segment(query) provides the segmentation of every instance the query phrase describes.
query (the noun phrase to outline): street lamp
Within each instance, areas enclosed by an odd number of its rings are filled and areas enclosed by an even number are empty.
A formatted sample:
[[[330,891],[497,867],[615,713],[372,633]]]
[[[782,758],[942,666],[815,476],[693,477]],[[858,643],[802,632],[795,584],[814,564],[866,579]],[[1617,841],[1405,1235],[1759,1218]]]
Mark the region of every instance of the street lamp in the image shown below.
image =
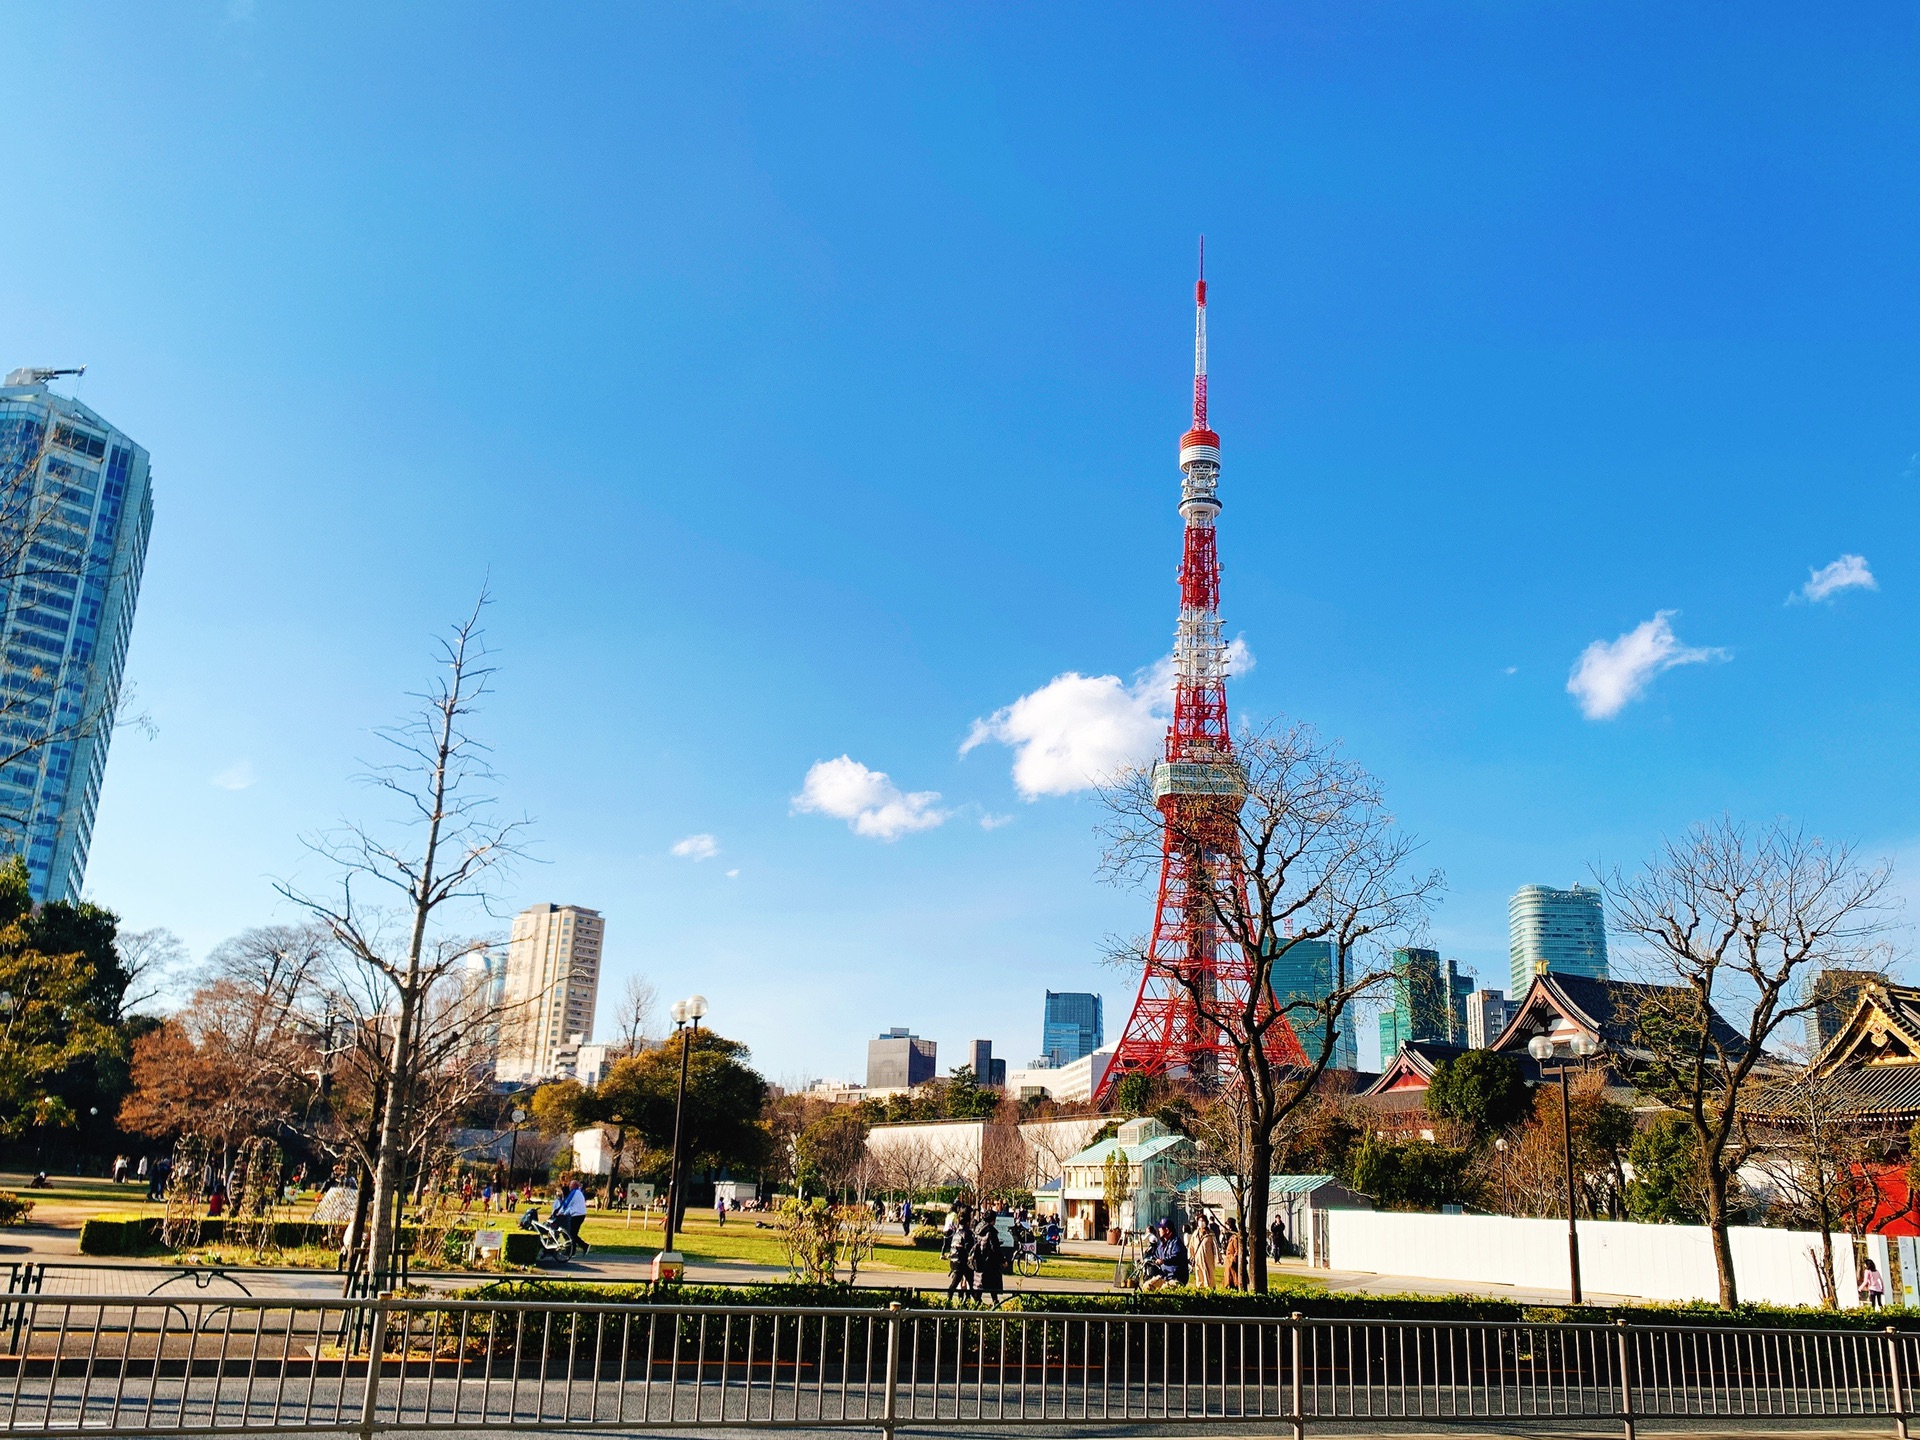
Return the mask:
[[[1558,1065],[1557,1071],[1562,1097],[1563,1143],[1567,1205],[1571,1304],[1583,1304],[1579,1246],[1576,1222],[1576,1197],[1571,1140],[1571,1120],[1568,1076],[1571,1061]],[[1540,1064],[1545,1075],[1545,1062],[1555,1057],[1557,1050],[1552,1040],[1543,1034],[1528,1041],[1528,1054]],[[1591,1038],[1582,1034],[1574,1037],[1568,1047],[1572,1057],[1583,1061],[1594,1052],[1595,1046]]]
[[[516,1107],[510,1113],[512,1124],[510,1134],[510,1153],[507,1182],[510,1191],[514,1184],[514,1175],[517,1156],[517,1136],[518,1130],[527,1117],[526,1109]]]
[[[680,1033],[682,1054],[676,1104],[673,1145],[666,1201],[662,1250],[654,1258],[653,1279],[679,1279],[684,1270],[684,1260],[673,1248],[682,1175],[684,1108],[691,1046],[701,1020],[709,1011],[705,997],[697,994],[672,1004],[671,1013],[676,1029]]]

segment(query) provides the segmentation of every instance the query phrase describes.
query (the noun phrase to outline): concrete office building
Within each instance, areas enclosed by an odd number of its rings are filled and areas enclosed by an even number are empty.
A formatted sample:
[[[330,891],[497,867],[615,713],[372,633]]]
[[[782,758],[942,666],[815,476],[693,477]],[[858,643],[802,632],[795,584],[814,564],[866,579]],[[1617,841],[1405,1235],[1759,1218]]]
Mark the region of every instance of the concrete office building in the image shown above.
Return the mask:
[[[1473,1049],[1488,1049],[1499,1037],[1518,1007],[1516,1002],[1510,1002],[1500,990],[1478,989],[1467,996],[1465,1003],[1465,1024],[1466,1044]]]
[[[1599,891],[1578,885],[1564,890],[1530,884],[1515,892],[1509,903],[1510,939],[1510,996],[1523,999],[1534,975],[1546,971],[1602,980],[1609,978],[1604,908]]]
[[[1094,993],[1046,991],[1042,1045],[1042,1057],[1049,1065],[1062,1066],[1092,1053],[1104,1044],[1102,997]]]
[[[869,1042],[866,1083],[868,1090],[899,1090],[925,1083],[935,1078],[937,1071],[937,1046],[935,1041],[915,1037],[906,1027],[894,1027]]]
[[[500,1080],[535,1082],[560,1076],[575,1063],[579,1047],[592,1039],[605,926],[597,910],[543,903],[520,912],[513,920],[506,963],[505,1004],[496,1074]]]
[[[153,517],[148,453],[86,406],[49,390],[48,381],[65,372],[19,368],[0,382],[0,581],[0,752],[18,756],[0,772],[0,852],[25,855],[33,901],[80,898]]]

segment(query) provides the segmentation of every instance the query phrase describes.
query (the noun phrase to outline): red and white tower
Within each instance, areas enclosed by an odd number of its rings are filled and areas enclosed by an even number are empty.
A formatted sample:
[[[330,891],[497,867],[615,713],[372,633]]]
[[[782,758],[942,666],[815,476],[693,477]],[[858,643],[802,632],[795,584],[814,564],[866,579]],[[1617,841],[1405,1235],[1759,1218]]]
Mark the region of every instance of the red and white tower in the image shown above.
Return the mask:
[[[1163,758],[1152,767],[1154,801],[1165,819],[1162,861],[1152,936],[1137,998],[1099,1092],[1103,1097],[1128,1073],[1168,1074],[1210,1086],[1231,1067],[1231,1048],[1216,1026],[1199,1015],[1192,991],[1242,1011],[1255,978],[1238,945],[1220,936],[1205,893],[1222,886],[1245,887],[1236,818],[1247,794],[1244,773],[1233,752],[1226,699],[1227,657],[1219,611],[1218,517],[1219,438],[1209,425],[1204,241],[1196,293],[1195,365],[1192,426],[1180,439],[1184,549],[1179,576],[1180,608],[1174,652],[1175,702]],[[1268,1033],[1268,1051],[1281,1062],[1307,1063],[1296,1036],[1281,1016]]]

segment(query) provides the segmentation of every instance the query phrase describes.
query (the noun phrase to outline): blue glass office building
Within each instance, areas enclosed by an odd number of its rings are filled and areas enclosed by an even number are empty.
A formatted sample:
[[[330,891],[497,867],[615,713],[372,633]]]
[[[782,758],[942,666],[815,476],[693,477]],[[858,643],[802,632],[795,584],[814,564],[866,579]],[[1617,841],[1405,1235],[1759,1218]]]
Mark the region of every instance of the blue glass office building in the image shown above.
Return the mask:
[[[1282,1007],[1295,1000],[1322,1001],[1333,992],[1335,981],[1335,947],[1331,941],[1302,939],[1293,941],[1274,961],[1271,976],[1273,992]],[[1354,1007],[1349,1003],[1338,1018],[1332,1054],[1329,1061],[1330,1069],[1357,1069],[1357,1040],[1354,1025]],[[1310,1061],[1317,1060],[1325,1038],[1325,1017],[1308,1012],[1292,1011],[1287,1016]]]
[[[1091,1054],[1104,1044],[1102,996],[1091,993],[1046,991],[1041,1055],[1053,1066],[1062,1066]]]
[[[80,898],[153,515],[148,453],[86,406],[48,390],[44,372],[16,370],[0,386],[0,758],[13,757],[0,768],[0,851],[25,853],[35,900]]]

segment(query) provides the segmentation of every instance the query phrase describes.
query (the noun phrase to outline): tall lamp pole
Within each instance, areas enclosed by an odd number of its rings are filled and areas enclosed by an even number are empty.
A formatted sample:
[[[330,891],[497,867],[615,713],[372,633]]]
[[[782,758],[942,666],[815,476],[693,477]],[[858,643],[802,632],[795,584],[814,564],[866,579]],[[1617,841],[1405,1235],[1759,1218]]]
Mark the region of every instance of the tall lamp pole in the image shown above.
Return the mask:
[[[709,1011],[705,996],[695,995],[673,1004],[671,1014],[681,1039],[682,1055],[676,1102],[673,1144],[665,1210],[663,1244],[653,1263],[653,1278],[657,1280],[678,1280],[684,1272],[684,1260],[674,1248],[677,1214],[682,1177],[684,1134],[684,1111],[691,1045],[697,1034],[699,1022]]]
[[[1576,1196],[1571,1139],[1571,1118],[1568,1076],[1572,1061],[1566,1060],[1556,1067],[1562,1098],[1563,1140],[1568,1228],[1570,1291],[1571,1304],[1583,1304],[1579,1243],[1576,1220]],[[1544,1067],[1544,1062],[1555,1057],[1557,1050],[1551,1039],[1542,1034],[1528,1042],[1528,1054]],[[1584,1035],[1575,1035],[1569,1047],[1572,1056],[1584,1061],[1594,1050],[1593,1040]]]

